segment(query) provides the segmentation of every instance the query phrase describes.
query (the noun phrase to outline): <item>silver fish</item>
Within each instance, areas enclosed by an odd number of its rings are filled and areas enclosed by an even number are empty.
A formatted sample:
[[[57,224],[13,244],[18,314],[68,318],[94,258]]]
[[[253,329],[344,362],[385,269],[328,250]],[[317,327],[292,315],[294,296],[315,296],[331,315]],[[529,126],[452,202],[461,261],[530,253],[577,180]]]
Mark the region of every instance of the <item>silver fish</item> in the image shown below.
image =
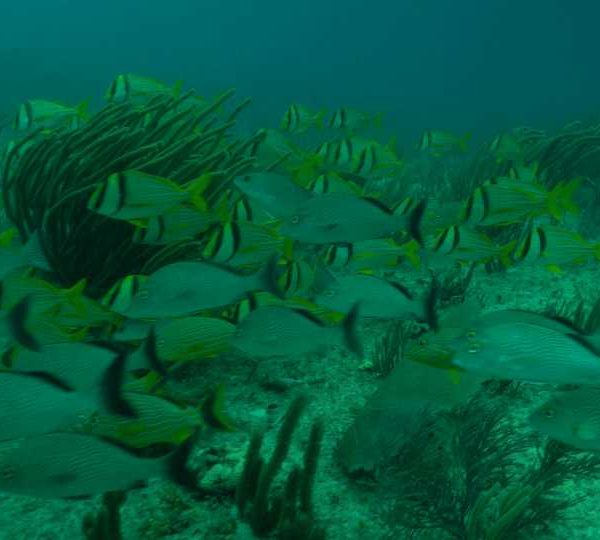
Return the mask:
[[[481,315],[465,326],[449,346],[454,351],[453,364],[467,371],[492,378],[511,379],[533,382],[557,384],[576,384],[589,385],[600,384],[600,344],[597,336],[586,336],[565,322],[534,313],[516,310],[502,310]]]
[[[288,176],[272,173],[265,172],[235,178],[234,185],[252,201],[259,205],[259,206],[274,218],[281,218],[287,215],[300,205],[313,197],[313,193],[303,188],[297,184]]]
[[[0,490],[12,493],[28,495],[43,498],[77,498],[91,496],[112,491],[122,491],[138,487],[150,478],[163,477],[185,484],[185,465],[192,447],[191,440],[166,457],[158,458],[141,458],[119,446],[102,439],[87,435],[72,433],[52,433],[0,444]]]
[[[347,193],[333,192],[316,195],[298,206],[284,218],[284,222],[280,230],[281,234],[297,241],[315,244],[346,243],[390,237],[396,233],[407,229],[418,242],[422,243],[420,224],[425,208],[423,203],[419,204],[408,214],[393,212],[374,199],[363,198]]]
[[[368,317],[386,319],[425,318],[425,311],[423,302],[415,297],[408,289],[400,285],[375,276],[360,274],[338,276],[313,298],[316,304],[341,313],[349,313],[355,304],[359,303],[361,307],[361,316]]]
[[[282,306],[263,306],[253,311],[239,323],[232,345],[245,353],[258,357],[287,356],[296,356],[318,351],[329,346],[338,345],[347,348],[358,355],[361,355],[362,348],[356,333],[356,325],[359,307],[355,305],[341,324],[336,326],[328,326],[309,312],[305,310],[293,309]]]
[[[166,265],[154,273],[142,284],[123,314],[131,318],[158,319],[188,315],[204,310],[234,304],[247,293],[254,290],[277,290],[275,279],[275,261],[272,261],[262,269],[252,274],[241,273],[220,265],[204,262],[179,262]]]
[[[12,439],[68,429],[76,423],[79,417],[100,409],[125,416],[134,416],[134,412],[121,395],[121,384],[125,358],[119,355],[105,372],[103,379],[92,392],[79,392],[47,373],[26,373],[7,371],[0,373],[0,440]]]

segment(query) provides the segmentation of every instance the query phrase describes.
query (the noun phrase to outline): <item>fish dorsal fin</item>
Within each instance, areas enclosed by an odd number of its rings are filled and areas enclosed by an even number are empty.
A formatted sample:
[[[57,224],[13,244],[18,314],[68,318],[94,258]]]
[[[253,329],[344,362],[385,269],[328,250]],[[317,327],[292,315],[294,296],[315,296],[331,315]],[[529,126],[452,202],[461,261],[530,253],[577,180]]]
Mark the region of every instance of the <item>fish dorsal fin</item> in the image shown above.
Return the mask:
[[[362,196],[361,199],[376,207],[387,214],[392,215],[393,215],[393,212],[389,207],[379,200],[375,198],[368,196]]]
[[[413,294],[408,290],[408,288],[401,284],[397,282],[392,281],[388,281],[389,284],[398,291],[409,300],[413,300],[414,298]]]
[[[600,343],[595,342],[595,340],[590,340],[585,336],[581,334],[577,333],[568,333],[564,334],[571,339],[584,347],[585,349],[599,357],[600,357]]]
[[[307,320],[319,326],[324,327],[325,323],[319,318],[316,315],[305,309],[299,308],[291,308],[292,311],[301,316]]]
[[[72,392],[75,390],[73,388],[59,378],[47,372],[39,371],[32,371],[24,372],[16,370],[12,370],[5,372],[12,375],[31,378],[32,379],[36,379],[42,381],[63,391],[68,392]]]

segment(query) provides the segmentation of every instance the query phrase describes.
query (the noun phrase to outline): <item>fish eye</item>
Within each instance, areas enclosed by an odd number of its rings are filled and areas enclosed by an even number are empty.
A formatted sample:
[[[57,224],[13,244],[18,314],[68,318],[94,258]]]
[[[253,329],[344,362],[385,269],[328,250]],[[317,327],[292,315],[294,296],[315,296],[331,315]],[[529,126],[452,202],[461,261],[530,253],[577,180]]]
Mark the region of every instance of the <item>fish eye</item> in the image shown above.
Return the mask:
[[[293,216],[292,216],[291,220],[290,220],[292,224],[299,224],[300,220],[300,216],[299,215],[295,215]]]
[[[551,408],[546,408],[543,412],[544,417],[550,419],[554,417],[555,415],[555,410]]]
[[[327,297],[331,297],[335,296],[335,290],[331,289],[327,290],[326,293],[325,293]]]
[[[469,338],[474,338],[476,336],[476,332],[474,331],[470,331],[465,335]]]
[[[427,340],[425,338],[421,338],[418,340],[418,344],[421,346],[426,346],[427,344]]]

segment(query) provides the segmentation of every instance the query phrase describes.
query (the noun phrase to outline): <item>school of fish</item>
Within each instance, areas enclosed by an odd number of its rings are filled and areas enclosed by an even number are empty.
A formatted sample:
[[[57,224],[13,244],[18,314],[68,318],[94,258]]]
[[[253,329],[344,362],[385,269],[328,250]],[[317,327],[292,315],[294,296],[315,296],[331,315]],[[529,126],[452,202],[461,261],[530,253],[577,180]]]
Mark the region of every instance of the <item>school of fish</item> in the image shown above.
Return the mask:
[[[219,199],[208,201],[205,194],[216,180],[208,173],[186,183],[132,169],[114,171],[90,193],[86,210],[130,225],[133,242],[163,246],[190,239],[198,242],[197,258],[165,265],[151,274],[122,276],[99,301],[86,296],[86,279],[62,289],[51,282],[51,269],[34,234],[22,243],[11,226],[0,234],[1,321],[2,359],[0,370],[0,491],[47,497],[82,497],[135,487],[156,476],[181,482],[193,443],[206,428],[235,429],[224,412],[222,387],[209,388],[199,404],[173,398],[167,389],[170,372],[183,363],[201,361],[234,352],[255,358],[300,357],[337,348],[361,357],[364,353],[361,319],[414,320],[430,327],[423,340],[407,353],[407,359],[459,374],[558,385],[575,385],[577,389],[559,394],[531,417],[532,426],[568,444],[600,450],[600,333],[583,331],[563,320],[516,309],[480,313],[475,307],[453,321],[436,317],[437,284],[428,277],[442,267],[499,264],[506,268],[535,264],[554,272],[599,261],[600,244],[587,240],[566,224],[565,217],[577,214],[578,179],[565,179],[548,190],[533,164],[518,163],[519,145],[506,136],[495,139],[488,150],[500,160],[513,159],[519,164],[507,175],[483,181],[443,219],[437,219],[434,201],[407,197],[390,205],[376,188],[382,181],[391,182],[406,168],[393,140],[385,144],[365,134],[380,127],[382,117],[343,107],[328,113],[293,103],[284,113],[279,129],[263,129],[260,143],[249,150],[254,168],[220,191]],[[87,102],[75,107],[44,100],[29,100],[18,109],[13,128],[17,136],[32,129],[76,129],[90,118]],[[155,95],[179,95],[180,87],[125,73],[115,78],[106,94],[107,101],[141,103]],[[414,151],[436,157],[467,151],[470,136],[427,130],[416,144]],[[520,237],[499,246],[490,231],[521,224]],[[136,450],[167,443],[170,451],[158,457],[142,457]],[[424,278],[418,287],[398,280],[398,274]],[[313,133],[320,142],[300,145],[298,137]]]

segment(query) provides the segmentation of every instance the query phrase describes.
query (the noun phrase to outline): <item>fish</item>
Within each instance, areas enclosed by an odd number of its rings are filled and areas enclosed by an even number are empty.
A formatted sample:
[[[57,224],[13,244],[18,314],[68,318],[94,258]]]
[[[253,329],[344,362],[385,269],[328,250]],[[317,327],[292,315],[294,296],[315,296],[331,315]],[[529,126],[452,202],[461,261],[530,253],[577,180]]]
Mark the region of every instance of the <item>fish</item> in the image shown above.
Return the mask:
[[[8,275],[16,270],[28,267],[34,267],[43,270],[52,271],[39,240],[38,234],[32,234],[24,244],[15,242],[16,230],[11,228],[0,233],[0,281]]]
[[[535,383],[600,385],[600,344],[597,336],[587,336],[565,321],[526,311],[514,310],[499,310],[474,317],[471,321],[464,321],[456,338],[448,345],[453,351],[452,364],[468,372],[495,379],[509,379]]]
[[[137,370],[154,371],[162,377],[167,377],[167,372],[159,356],[156,336],[148,329],[141,344],[135,349],[131,347],[122,347],[112,342],[95,341],[91,342],[50,344],[36,351],[14,347],[4,355],[4,364],[10,364],[10,369],[21,373],[46,374],[66,388],[80,392],[88,392],[102,386],[105,374],[119,355],[125,355],[124,371],[128,372]]]
[[[204,428],[209,426],[225,431],[234,431],[233,424],[222,409],[222,398],[212,395],[223,391],[223,387],[219,386],[209,392],[208,396],[203,399],[199,407],[182,404],[162,396],[131,392],[124,393],[125,398],[135,411],[135,418],[129,418],[97,412],[86,417],[74,428],[75,432],[88,434],[119,442],[129,447],[139,449],[162,443],[180,445]]]
[[[356,326],[360,309],[360,305],[356,303],[352,307],[341,324],[334,326],[328,326],[307,310],[293,309],[283,306],[262,306],[251,312],[238,324],[232,344],[234,348],[254,357],[286,357],[299,356],[322,350],[330,346],[337,345],[349,350],[358,356],[362,356],[362,345],[356,333]]]
[[[70,300],[61,294],[62,290],[42,280],[33,279],[30,283],[31,287],[24,286],[20,289],[13,287],[14,281],[12,277],[2,282],[2,310],[0,318],[0,340],[16,341],[25,347],[36,351],[46,344],[82,341],[87,334],[88,328],[85,322],[76,321],[73,326],[60,318],[67,311],[65,307]]]
[[[313,193],[296,184],[289,175],[283,175],[275,173],[266,172],[236,177],[233,184],[244,194],[274,218],[281,218],[287,215],[297,207],[313,197]]]
[[[533,227],[514,251],[514,258],[520,263],[538,263],[543,265],[551,271],[557,273],[561,271],[563,266],[579,265],[584,264],[593,259],[600,260],[600,243],[596,243],[585,240],[580,234],[575,231],[551,225]]]
[[[431,239],[428,244],[425,256],[429,263],[437,262],[437,264],[446,265],[451,261],[470,263],[486,263],[495,259],[500,260],[506,268],[511,264],[510,256],[516,246],[516,239],[503,245],[497,245],[485,234],[465,225],[455,225],[447,228]]]
[[[149,277],[141,274],[134,274],[122,277],[106,292],[100,300],[100,304],[117,313],[122,314],[128,309],[137,293],[140,289],[142,285]]]
[[[143,486],[150,478],[165,478],[189,487],[191,477],[186,465],[193,446],[193,437],[166,456],[155,458],[142,458],[121,445],[98,437],[75,433],[50,433],[7,442],[0,445],[0,491],[43,498],[83,498],[114,491],[124,491]]]
[[[374,276],[363,274],[338,275],[329,286],[315,295],[313,299],[314,303],[340,313],[349,313],[355,304],[361,305],[360,316],[383,319],[406,319],[410,318],[425,319],[426,315],[423,301],[419,299],[403,285]]]
[[[331,114],[327,123],[328,127],[335,129],[340,129],[352,132],[369,127],[381,128],[383,115],[380,113],[375,115],[343,107],[337,109]]]
[[[205,310],[222,307],[235,303],[251,290],[266,290],[279,294],[274,276],[276,261],[273,259],[262,268],[251,274],[241,272],[215,263],[203,262],[177,262],[164,266],[149,276],[133,297],[130,306],[122,312],[127,317],[137,319],[159,319],[189,315]]]
[[[31,318],[47,318],[51,315],[51,320],[46,320],[46,324],[51,324],[65,329],[72,328],[110,327],[118,325],[121,319],[120,315],[110,310],[95,300],[86,296],[84,292],[87,285],[87,279],[82,279],[70,287],[66,288],[58,287],[47,281],[32,275],[27,271],[25,272],[15,272],[6,277],[3,282],[3,292],[2,305],[3,309],[9,309],[25,297],[31,297]]]
[[[313,179],[307,186],[308,190],[316,194],[320,194],[334,192],[339,192],[353,194],[358,196],[362,196],[363,192],[362,188],[353,182],[344,178],[339,174],[332,172],[328,173],[322,174],[313,178]]]
[[[546,435],[563,443],[584,450],[600,451],[600,387],[581,387],[572,390],[556,392],[543,404],[534,410],[529,417],[529,423],[535,429]]]
[[[305,152],[297,145],[288,139],[285,134],[278,130],[262,128],[257,132],[256,141],[250,148],[250,156],[254,159],[257,170],[261,170],[283,174],[288,173],[290,167],[298,167],[306,160]]]
[[[280,127],[283,130],[292,133],[303,133],[312,128],[317,128],[319,129],[323,127],[323,121],[325,114],[324,110],[316,112],[302,105],[292,104],[287,109],[281,122]]]
[[[537,182],[531,182],[505,177],[500,177],[477,188],[467,200],[462,211],[461,220],[471,225],[505,225],[522,222],[527,218],[545,215],[550,215],[557,219],[561,218],[564,213],[578,214],[579,210],[573,199],[575,193],[580,185],[580,180],[574,180],[557,184],[554,188],[548,191],[545,186]]]
[[[321,161],[323,167],[333,167],[336,172],[346,172],[361,176],[376,174],[384,176],[397,173],[402,169],[403,163],[396,154],[395,143],[393,139],[385,146],[377,141],[368,140],[355,137],[348,137],[340,140],[327,141],[318,146],[315,154]]]
[[[169,179],[155,176],[134,169],[111,174],[105,181],[99,183],[90,197],[87,204],[87,208],[99,214],[116,219],[127,220],[146,218],[151,218],[172,209],[182,203],[189,202],[201,210],[206,210],[206,203],[201,196],[211,179],[211,175],[206,174],[181,186]]]
[[[418,268],[420,264],[419,252],[420,248],[417,242],[412,240],[401,245],[390,239],[378,239],[374,240],[365,240],[353,243],[335,244],[326,247],[321,256],[325,265],[333,271],[344,271],[354,273],[375,273],[380,270],[394,268],[400,266],[404,259],[409,260],[413,266]]]
[[[213,317],[190,316],[173,319],[158,320],[154,325],[156,336],[157,357],[166,363],[179,363],[212,358],[222,355],[230,349],[231,342],[235,333],[235,326],[230,322],[221,318]]]
[[[284,259],[281,263],[282,267],[280,273],[277,277],[278,286],[284,297],[299,296],[306,295],[310,292],[317,282],[322,269],[319,264],[303,258],[294,256],[294,257]]]
[[[520,161],[523,156],[523,147],[518,137],[513,134],[508,133],[504,133],[496,136],[488,146],[488,151],[496,157],[497,162],[510,161]]]
[[[161,214],[142,219],[129,221],[135,226],[133,241],[137,243],[152,245],[165,245],[185,240],[193,239],[205,232],[219,221],[219,217],[210,211],[205,211],[193,206],[187,206],[179,205]]]
[[[291,247],[290,242],[278,234],[274,227],[246,222],[227,221],[216,226],[206,234],[202,241],[201,252],[203,259],[220,263],[226,263],[234,267],[254,266],[262,264],[277,253],[289,253]]]
[[[105,100],[113,102],[121,102],[128,99],[143,97],[144,98],[163,95],[167,96],[176,97],[181,93],[182,81],[178,81],[174,86],[170,86],[162,82],[152,78],[140,76],[132,74],[119,74],[111,83],[105,95]]]
[[[345,193],[327,193],[320,195],[316,195],[298,206],[284,218],[280,230],[281,234],[297,241],[312,244],[353,243],[359,241],[390,237],[399,232],[406,229],[417,242],[422,243],[421,222],[425,208],[425,202],[419,204],[407,214],[393,211],[375,199],[358,197]]]
[[[424,151],[430,151],[435,155],[441,155],[448,152],[466,152],[468,149],[468,143],[471,138],[471,133],[467,133],[462,136],[458,136],[452,133],[446,131],[430,130],[426,130],[422,135],[417,145],[417,150]]]
[[[89,103],[87,100],[76,107],[72,107],[61,103],[45,100],[28,100],[21,105],[18,110],[16,115],[14,127],[17,131],[27,130],[38,126],[53,127],[68,126],[66,127],[77,128],[88,117],[87,110]]]
[[[96,387],[87,388],[85,393],[70,387],[46,372],[20,372],[13,370],[0,372],[0,441],[64,430],[75,424],[80,416],[99,409],[130,417],[135,414],[122,395],[122,380],[126,356],[115,356],[111,364],[102,374],[101,378],[96,380]]]

